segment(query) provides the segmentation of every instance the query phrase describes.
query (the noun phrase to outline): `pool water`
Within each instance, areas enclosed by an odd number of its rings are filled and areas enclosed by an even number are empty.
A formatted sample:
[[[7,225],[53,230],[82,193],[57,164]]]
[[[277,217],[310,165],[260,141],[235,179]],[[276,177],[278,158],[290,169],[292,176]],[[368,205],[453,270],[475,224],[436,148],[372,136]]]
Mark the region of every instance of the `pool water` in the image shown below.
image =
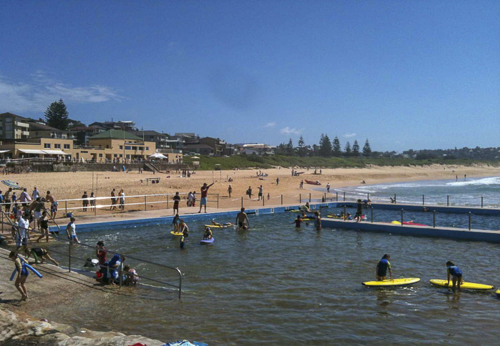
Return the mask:
[[[185,249],[180,249],[178,239],[170,235],[171,225],[155,225],[142,228],[134,227],[117,230],[98,230],[79,233],[80,241],[91,245],[102,239],[109,248],[136,257],[180,268],[184,274],[182,299],[178,301],[176,292],[173,288],[153,289],[148,286],[135,288],[126,300],[120,295],[107,294],[100,302],[83,302],[79,315],[70,314],[61,307],[54,307],[53,313],[68,323],[98,330],[116,330],[129,334],[139,334],[166,341],[185,339],[201,341],[214,345],[270,344],[291,345],[309,342],[314,344],[357,343],[477,343],[480,332],[481,344],[492,344],[498,341],[497,317],[500,302],[492,292],[468,292],[452,293],[446,289],[433,287],[428,283],[431,278],[446,279],[445,261],[452,260],[462,269],[466,281],[500,285],[497,263],[498,244],[402,236],[335,229],[315,230],[312,222],[296,229],[293,221],[297,214],[284,213],[272,215],[250,216],[251,230],[239,232],[233,228],[214,229],[214,245],[200,245],[204,222],[189,222],[190,234]],[[394,277],[421,277],[421,282],[410,287],[387,289],[375,289],[362,286],[361,282],[375,279],[375,266],[384,253],[390,253]],[[175,282],[175,276],[166,277],[164,269],[130,259],[128,264],[137,269],[140,276]],[[399,218],[397,212],[376,211],[378,219],[389,222]],[[404,220],[430,224],[427,213],[414,213]],[[94,257],[92,249],[76,246],[74,255],[81,258]],[[66,246],[62,244],[53,249],[65,252]],[[162,285],[142,279],[143,284]],[[322,210],[323,215],[340,210]]]

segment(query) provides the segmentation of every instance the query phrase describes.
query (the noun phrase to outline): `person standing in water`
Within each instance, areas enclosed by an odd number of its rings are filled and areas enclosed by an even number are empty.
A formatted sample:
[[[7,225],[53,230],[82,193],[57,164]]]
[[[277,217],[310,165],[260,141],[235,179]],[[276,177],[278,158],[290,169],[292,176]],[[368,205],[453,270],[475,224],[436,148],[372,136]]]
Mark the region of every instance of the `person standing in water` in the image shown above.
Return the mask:
[[[448,288],[450,283],[450,278],[452,281],[452,289],[455,290],[457,286],[460,291],[460,288],[463,283],[463,274],[459,267],[455,265],[452,261],[448,261],[446,262],[447,270],[447,274]]]
[[[382,258],[378,263],[376,269],[376,278],[378,281],[382,281],[386,279],[388,269],[390,276],[390,280],[393,280],[391,265],[389,261],[390,260],[390,256],[389,254],[385,254]]]
[[[236,219],[236,224],[238,225],[239,229],[241,229],[245,230],[249,228],[249,221],[248,216],[245,212],[245,208],[241,208],[241,211],[237,214]]]

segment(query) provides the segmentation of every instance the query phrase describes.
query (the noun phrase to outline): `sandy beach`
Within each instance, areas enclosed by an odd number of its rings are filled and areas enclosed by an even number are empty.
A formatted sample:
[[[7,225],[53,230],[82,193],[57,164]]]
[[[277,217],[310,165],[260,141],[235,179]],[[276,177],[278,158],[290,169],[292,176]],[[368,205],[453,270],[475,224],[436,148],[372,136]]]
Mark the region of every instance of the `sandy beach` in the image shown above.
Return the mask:
[[[144,210],[144,195],[161,194],[174,194],[178,191],[184,199],[189,191],[196,191],[198,202],[200,197],[200,188],[203,183],[214,184],[209,191],[209,206],[228,209],[238,209],[244,201],[244,207],[252,207],[295,204],[310,197],[319,199],[325,194],[327,182],[331,184],[331,194],[327,197],[332,197],[336,190],[348,186],[358,185],[362,183],[371,184],[424,180],[473,178],[498,175],[498,168],[486,165],[466,166],[453,166],[432,165],[428,166],[394,167],[388,166],[382,167],[374,166],[366,168],[317,169],[315,175],[315,169],[295,168],[297,172],[304,172],[298,176],[291,176],[291,168],[280,168],[261,170],[197,171],[188,178],[181,176],[180,172],[159,173],[131,171],[126,173],[122,172],[96,172],[36,173],[7,175],[2,178],[11,180],[26,188],[30,194],[36,186],[44,197],[47,190],[59,201],[81,198],[85,190],[89,196],[92,190],[98,198],[96,205],[102,205],[97,214],[109,214],[110,195],[114,188],[116,195],[122,188],[126,196],[126,210]],[[66,208],[77,215],[89,215],[89,211],[82,213],[80,201],[68,201],[59,204],[59,210]],[[167,208],[166,203],[159,203],[170,199],[169,209],[172,207],[171,197],[160,196],[158,197],[147,197],[147,201],[157,203],[147,208],[163,209]],[[196,208],[186,208],[185,199],[181,204],[180,213],[194,213]],[[306,184],[300,189],[300,182],[305,180],[320,181],[320,186]],[[265,201],[258,201],[257,194],[259,185],[263,186]],[[159,183],[153,184],[146,178],[160,177]],[[252,198],[247,197],[246,192],[250,186],[252,190]],[[228,185],[232,185],[232,194],[229,198]],[[6,192],[7,186],[3,186],[2,190]],[[130,196],[142,196],[134,198]],[[60,212],[59,217],[64,215]]]

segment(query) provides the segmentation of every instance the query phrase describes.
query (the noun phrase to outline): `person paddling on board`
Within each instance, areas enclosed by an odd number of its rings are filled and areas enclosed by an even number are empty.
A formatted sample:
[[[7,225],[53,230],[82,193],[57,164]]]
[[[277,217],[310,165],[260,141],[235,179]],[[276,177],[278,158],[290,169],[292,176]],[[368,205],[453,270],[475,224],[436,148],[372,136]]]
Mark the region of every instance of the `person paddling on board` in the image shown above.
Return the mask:
[[[16,269],[17,269],[17,277],[15,283],[15,285],[17,289],[21,294],[22,295],[21,300],[26,300],[28,297],[27,288],[26,290],[25,283],[29,273],[27,267],[22,263],[21,259],[15,251],[11,251],[9,255],[9,258],[13,261],[14,261]]]
[[[447,270],[447,278],[448,282],[447,284],[449,288],[450,280],[450,276],[452,280],[452,288],[454,291],[458,284],[458,288],[460,291],[460,288],[463,283],[463,275],[461,270],[453,262],[449,261],[446,262]]]
[[[245,230],[249,228],[249,220],[247,215],[245,212],[245,208],[241,208],[241,211],[237,214],[236,219],[236,223],[241,231],[241,229]]]
[[[376,278],[378,281],[382,281],[386,279],[388,269],[390,276],[390,280],[393,280],[391,265],[389,261],[390,260],[390,256],[389,254],[385,254],[382,258],[378,263],[376,269]]]
[[[204,236],[203,234],[203,239],[206,240],[212,239],[213,235],[213,233],[210,227],[205,227]]]

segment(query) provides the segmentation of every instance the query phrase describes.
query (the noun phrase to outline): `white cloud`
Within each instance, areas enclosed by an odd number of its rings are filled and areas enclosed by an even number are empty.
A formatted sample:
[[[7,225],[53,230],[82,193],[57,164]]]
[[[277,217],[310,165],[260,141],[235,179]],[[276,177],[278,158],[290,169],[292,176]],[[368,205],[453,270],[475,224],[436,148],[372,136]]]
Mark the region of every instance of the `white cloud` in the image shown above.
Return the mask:
[[[274,127],[276,124],[276,122],[270,122],[264,125],[265,128],[271,127]]]
[[[356,133],[347,133],[342,136],[345,138],[351,138],[356,136]]]
[[[82,86],[76,87],[48,78],[43,71],[36,71],[31,75],[31,79],[26,82],[13,82],[0,75],[0,112],[37,112],[44,111],[51,103],[60,99],[64,100],[66,104],[71,103],[95,103],[106,102],[112,100],[118,100],[122,99],[113,88],[100,85]]]
[[[281,129],[280,132],[283,134],[289,134],[298,135],[302,132],[301,131],[294,128],[291,128],[287,126],[287,127]]]

